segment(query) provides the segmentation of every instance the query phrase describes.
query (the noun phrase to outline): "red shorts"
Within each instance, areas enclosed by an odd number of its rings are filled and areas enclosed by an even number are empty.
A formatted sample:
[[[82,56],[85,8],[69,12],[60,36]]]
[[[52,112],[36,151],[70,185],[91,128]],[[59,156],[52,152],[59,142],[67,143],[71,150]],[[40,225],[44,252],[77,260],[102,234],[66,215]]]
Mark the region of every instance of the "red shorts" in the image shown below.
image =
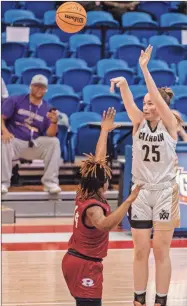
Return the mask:
[[[62,271],[66,282],[68,287],[71,294],[74,298],[85,298],[100,299],[102,298],[103,270],[103,266],[102,262],[97,262],[77,257],[70,254],[66,253],[62,261]]]

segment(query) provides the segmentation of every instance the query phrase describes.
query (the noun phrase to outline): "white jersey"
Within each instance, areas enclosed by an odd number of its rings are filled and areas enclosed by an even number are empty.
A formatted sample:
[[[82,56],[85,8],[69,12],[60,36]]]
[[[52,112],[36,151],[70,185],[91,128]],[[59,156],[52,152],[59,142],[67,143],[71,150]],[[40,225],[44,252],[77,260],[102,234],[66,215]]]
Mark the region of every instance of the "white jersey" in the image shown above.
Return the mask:
[[[177,156],[175,151],[177,142],[170,136],[162,121],[160,120],[157,126],[153,131],[147,121],[143,120],[140,125],[136,133],[133,137],[133,155],[132,168],[133,182],[138,184],[138,181],[142,181],[146,183],[155,184],[163,183],[168,182],[176,178],[177,170]]]

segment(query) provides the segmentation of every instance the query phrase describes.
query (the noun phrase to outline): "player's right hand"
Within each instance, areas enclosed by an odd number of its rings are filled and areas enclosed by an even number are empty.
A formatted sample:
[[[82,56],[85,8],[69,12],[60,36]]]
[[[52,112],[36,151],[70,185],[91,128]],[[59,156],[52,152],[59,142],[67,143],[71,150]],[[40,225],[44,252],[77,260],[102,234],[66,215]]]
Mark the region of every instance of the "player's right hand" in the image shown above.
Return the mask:
[[[128,198],[127,200],[132,203],[134,202],[138,195],[142,187],[142,185],[137,185],[131,192],[131,193]]]
[[[3,133],[2,138],[3,143],[5,143],[5,144],[10,142],[14,137],[14,135],[8,132],[4,132],[6,133]]]
[[[116,112],[116,111],[113,106],[112,108],[108,108],[108,110],[103,112],[103,116],[101,126],[102,130],[104,130],[110,132],[115,129],[121,126],[118,124],[114,124],[114,120]]]
[[[112,93],[114,92],[115,84],[116,86],[116,87],[120,88],[120,87],[125,85],[127,84],[127,80],[123,77],[116,77],[118,78],[114,78],[110,80],[111,84],[110,88],[110,92]]]

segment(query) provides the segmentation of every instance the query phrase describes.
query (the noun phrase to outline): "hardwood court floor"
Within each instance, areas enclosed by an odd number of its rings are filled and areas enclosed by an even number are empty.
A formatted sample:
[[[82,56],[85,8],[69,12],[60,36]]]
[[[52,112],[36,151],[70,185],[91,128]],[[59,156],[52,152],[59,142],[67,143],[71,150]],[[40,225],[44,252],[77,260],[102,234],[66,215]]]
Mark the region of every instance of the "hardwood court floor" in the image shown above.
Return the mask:
[[[73,300],[68,291],[61,273],[61,259],[66,251],[56,251],[51,250],[47,251],[26,251],[2,252],[2,306],[54,306],[75,305]],[[133,249],[115,249],[109,251],[108,256],[104,261],[104,283],[103,306],[107,306],[132,305],[133,288],[132,273],[132,265]],[[183,248],[179,249],[171,249],[171,254],[173,270],[168,303],[168,306],[187,306],[187,249]],[[147,306],[153,306],[153,299],[155,290],[154,283],[154,263],[152,253],[149,264],[150,268],[148,291],[148,299]]]

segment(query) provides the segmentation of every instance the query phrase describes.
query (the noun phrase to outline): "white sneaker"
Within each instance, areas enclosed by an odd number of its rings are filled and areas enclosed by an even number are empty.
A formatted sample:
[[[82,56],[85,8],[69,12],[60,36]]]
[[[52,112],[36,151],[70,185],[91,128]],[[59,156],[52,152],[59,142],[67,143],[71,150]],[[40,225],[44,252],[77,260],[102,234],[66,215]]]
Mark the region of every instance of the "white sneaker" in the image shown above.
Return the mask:
[[[49,192],[51,194],[56,194],[61,192],[61,190],[60,186],[56,185],[50,187],[49,186],[45,186],[44,189],[44,191]]]
[[[8,188],[4,185],[2,185],[1,188],[1,193],[4,194],[8,193]]]

